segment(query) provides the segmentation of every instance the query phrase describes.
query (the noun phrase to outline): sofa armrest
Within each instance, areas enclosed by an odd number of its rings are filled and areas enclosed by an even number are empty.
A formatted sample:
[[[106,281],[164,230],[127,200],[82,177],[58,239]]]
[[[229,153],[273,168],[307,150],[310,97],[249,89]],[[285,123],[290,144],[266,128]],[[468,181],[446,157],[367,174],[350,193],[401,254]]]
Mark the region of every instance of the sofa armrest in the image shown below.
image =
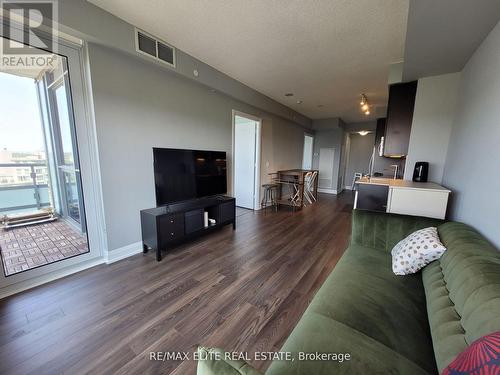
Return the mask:
[[[355,209],[352,214],[352,230],[351,243],[382,250],[389,252],[399,241],[415,231],[423,228],[432,226],[436,227],[443,223],[443,220],[414,216],[392,214]]]
[[[196,375],[264,375],[255,369],[246,362],[242,360],[234,360],[226,358],[224,350],[217,348],[212,348],[198,347],[198,356],[199,356]]]

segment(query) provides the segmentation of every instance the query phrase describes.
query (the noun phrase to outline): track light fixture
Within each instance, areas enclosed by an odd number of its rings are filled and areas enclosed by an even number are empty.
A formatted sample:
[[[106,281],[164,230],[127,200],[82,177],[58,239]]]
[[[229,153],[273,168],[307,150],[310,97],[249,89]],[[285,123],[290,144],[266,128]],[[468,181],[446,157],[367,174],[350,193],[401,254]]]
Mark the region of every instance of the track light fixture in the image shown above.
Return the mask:
[[[365,115],[369,115],[370,113],[368,100],[365,94],[363,94],[365,93],[361,94],[361,99],[360,103],[361,109],[365,114]]]
[[[365,105],[367,101],[366,98],[365,94],[361,94],[361,98],[360,105],[363,106]]]

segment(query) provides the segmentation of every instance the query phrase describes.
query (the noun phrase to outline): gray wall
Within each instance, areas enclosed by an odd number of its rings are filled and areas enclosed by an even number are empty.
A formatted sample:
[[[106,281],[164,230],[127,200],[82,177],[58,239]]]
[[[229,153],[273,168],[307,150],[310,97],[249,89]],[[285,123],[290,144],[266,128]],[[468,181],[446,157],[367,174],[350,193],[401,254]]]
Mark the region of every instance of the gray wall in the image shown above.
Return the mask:
[[[460,73],[442,75],[419,79],[418,84],[406,166],[404,178],[408,180],[412,180],[413,169],[416,161],[429,161],[429,181],[441,183],[451,131],[456,112],[456,104],[459,91]]]
[[[256,107],[307,127],[311,127],[311,120],[288,107],[258,92],[212,67],[176,48],[176,68],[171,68],[135,51],[135,31],[134,26],[96,6],[85,0],[65,0],[57,2],[59,11],[58,20],[60,30],[81,39],[125,52],[157,65],[165,69],[208,86],[236,99],[252,105]],[[195,69],[200,73],[196,78],[192,73]]]
[[[371,131],[375,131],[376,129],[377,122],[378,121],[374,120],[372,121],[356,122],[352,123],[348,123],[344,124],[344,129],[349,132],[355,132],[363,130]]]
[[[375,134],[373,133],[367,134],[366,136],[362,136],[356,133],[352,133],[350,136],[350,148],[349,161],[347,166],[345,183],[352,188],[352,184],[354,173],[359,172],[366,175],[369,171],[368,167],[375,141]]]
[[[338,118],[331,118],[327,119],[313,120],[314,137],[313,158],[313,169],[319,169],[319,154],[321,148],[334,148],[335,150],[334,157],[333,174],[331,187],[327,189],[334,191],[339,191],[339,174],[341,162],[342,146],[344,138],[343,122]]]
[[[219,93],[214,93],[204,86],[135,57],[100,45],[90,44],[89,53],[95,109],[108,241],[108,248],[112,250],[141,241],[139,210],[155,206],[152,155],[152,147],[169,147],[222,150],[227,152],[230,159],[232,144],[232,109],[238,110],[263,118],[261,174],[262,182],[267,178],[267,173],[278,169],[297,168],[301,167],[304,129],[300,126]],[[231,163],[229,163],[229,189],[231,189]]]
[[[496,26],[470,59],[462,72],[462,80],[460,85],[456,119],[451,134],[442,183],[453,190],[449,213],[450,218],[470,224],[487,236],[496,246],[500,248],[500,235],[498,214],[500,210],[500,175],[499,171],[500,145],[500,23]]]
[[[155,206],[152,167],[152,146],[179,147],[225,150],[231,158],[232,138],[231,115],[233,108],[263,118],[262,143],[261,182],[268,181],[267,173],[280,169],[301,167],[304,129],[311,126],[311,120],[304,116],[220,72],[208,65],[177,49],[175,69],[153,60],[136,52],[134,26],[84,0],[65,0],[59,2],[59,27],[61,31],[89,42],[89,56],[95,109],[108,247],[110,251],[140,241],[139,209]],[[229,189],[232,188],[231,173],[228,178]],[[198,70],[199,76],[194,78],[193,69]]]
[[[393,177],[394,173],[394,168],[390,166],[398,163],[399,167],[398,171],[403,171],[404,165],[404,160],[400,160],[383,157],[379,156],[376,152],[374,163],[374,172],[378,172],[382,174],[387,177]],[[377,125],[377,121],[364,121],[366,122],[349,123],[345,124],[344,129],[352,134],[352,133],[357,132],[363,130],[368,130],[374,132],[370,135],[375,139],[375,133]],[[353,177],[354,171],[347,171],[346,169],[345,184],[347,186],[351,186]],[[370,156],[367,158],[370,158],[373,151],[374,141],[370,146]],[[366,149],[369,145],[365,145],[365,150],[362,152],[367,152]],[[359,172],[368,173],[368,170]],[[351,156],[356,158],[356,155]],[[350,152],[352,153],[352,149]]]

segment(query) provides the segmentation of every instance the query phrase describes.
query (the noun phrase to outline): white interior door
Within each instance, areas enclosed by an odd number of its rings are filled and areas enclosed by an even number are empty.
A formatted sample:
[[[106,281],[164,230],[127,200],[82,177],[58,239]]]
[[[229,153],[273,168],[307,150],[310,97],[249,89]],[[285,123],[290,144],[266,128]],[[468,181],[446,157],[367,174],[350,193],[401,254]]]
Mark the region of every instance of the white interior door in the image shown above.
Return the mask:
[[[304,138],[303,159],[303,163],[302,165],[303,169],[309,170],[312,169],[313,147],[313,137],[309,135],[305,135]]]
[[[257,139],[258,121],[237,115],[235,115],[234,120],[234,189],[236,201],[236,206],[251,209],[255,209],[256,181],[257,147]]]
[[[333,171],[335,152],[335,148],[321,148],[319,156],[319,182],[317,187],[327,189],[333,189]]]

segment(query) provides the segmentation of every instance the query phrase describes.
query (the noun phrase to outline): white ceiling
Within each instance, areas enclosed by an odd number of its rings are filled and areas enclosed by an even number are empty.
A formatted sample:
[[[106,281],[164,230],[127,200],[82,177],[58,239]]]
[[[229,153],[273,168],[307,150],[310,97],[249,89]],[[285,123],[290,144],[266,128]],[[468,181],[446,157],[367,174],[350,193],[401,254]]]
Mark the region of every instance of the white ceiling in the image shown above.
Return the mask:
[[[311,118],[341,117],[347,122],[361,121],[376,117],[376,107],[385,107],[387,103],[387,81],[389,65],[403,60],[409,0],[291,0],[162,0],[144,0],[139,3],[135,0],[88,0],[94,4],[171,44],[239,81]],[[369,101],[373,106],[370,117],[365,115],[359,110],[359,95],[363,92],[367,94]],[[287,92],[295,93],[292,98],[284,97]],[[303,104],[297,104],[296,100],[302,100]]]
[[[473,53],[493,28],[500,21],[500,0],[417,0],[412,0],[410,7],[406,40],[405,61],[403,79],[407,80],[453,72],[461,71]]]

